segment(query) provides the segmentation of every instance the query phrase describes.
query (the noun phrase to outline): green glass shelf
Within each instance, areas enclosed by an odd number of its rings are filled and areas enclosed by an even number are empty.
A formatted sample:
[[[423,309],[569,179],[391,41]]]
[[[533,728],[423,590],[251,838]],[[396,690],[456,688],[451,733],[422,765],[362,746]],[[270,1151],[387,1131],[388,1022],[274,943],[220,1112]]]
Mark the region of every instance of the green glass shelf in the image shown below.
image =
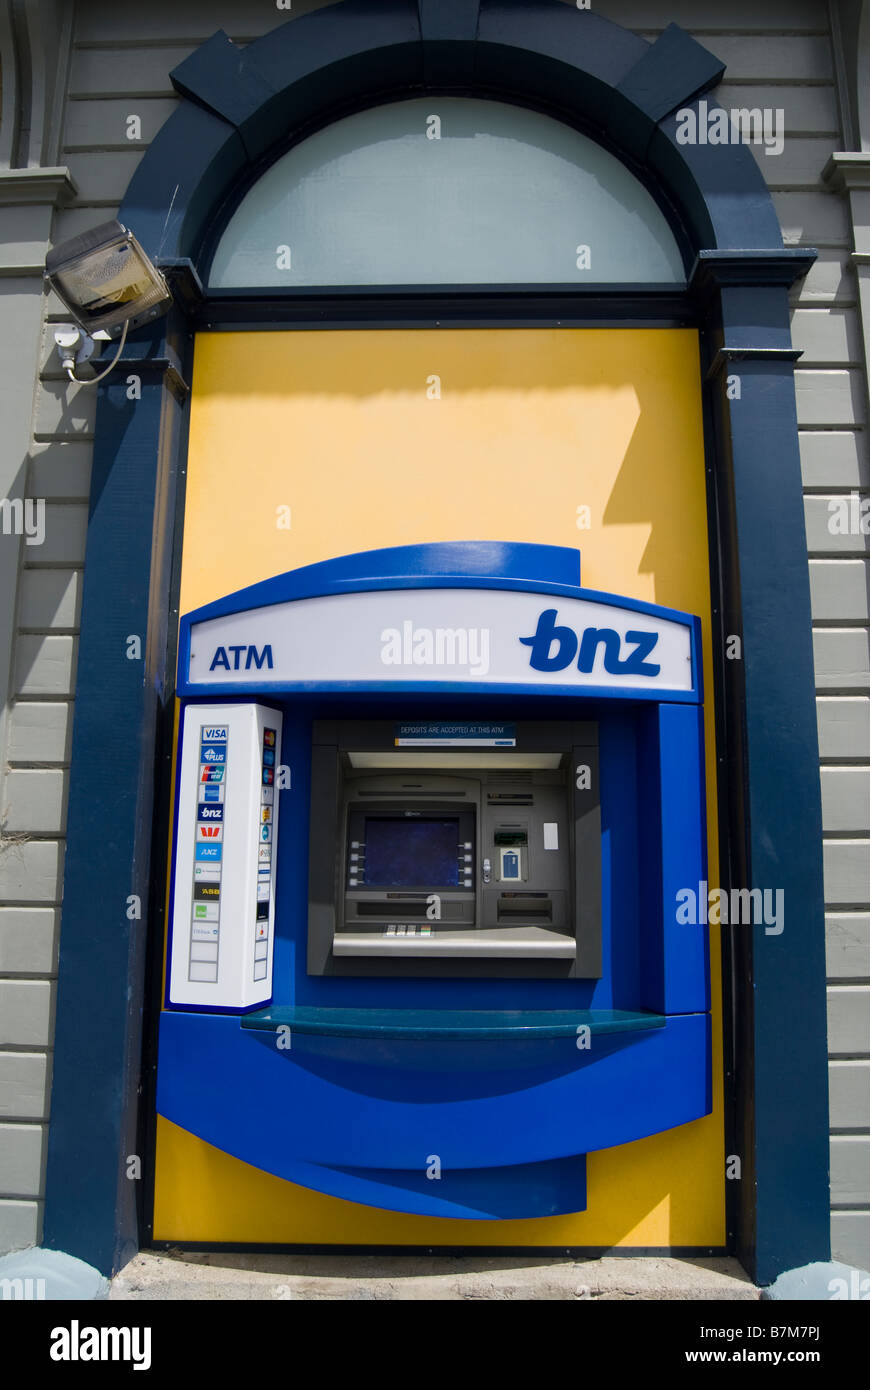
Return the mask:
[[[656,1029],[665,1026],[666,1016],[649,1012],[614,1010],[549,1010],[534,1011],[358,1009],[299,1006],[271,1006],[242,1016],[241,1028],[263,1032],[273,1032],[287,1026],[301,1034],[384,1039],[429,1040],[436,1039],[455,1040],[538,1039],[575,1036],[579,1027],[588,1026],[593,1034],[608,1034]]]

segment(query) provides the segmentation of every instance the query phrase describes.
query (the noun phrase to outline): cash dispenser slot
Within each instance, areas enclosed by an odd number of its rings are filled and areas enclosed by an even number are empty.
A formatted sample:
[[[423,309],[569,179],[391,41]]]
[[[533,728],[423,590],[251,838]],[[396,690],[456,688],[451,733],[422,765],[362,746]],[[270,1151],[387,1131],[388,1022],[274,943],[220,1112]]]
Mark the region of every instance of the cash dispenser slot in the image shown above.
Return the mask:
[[[516,921],[541,923],[541,922],[552,923],[554,916],[554,907],[552,899],[546,893],[526,892],[504,892],[499,895],[497,906],[497,919],[499,923]]]

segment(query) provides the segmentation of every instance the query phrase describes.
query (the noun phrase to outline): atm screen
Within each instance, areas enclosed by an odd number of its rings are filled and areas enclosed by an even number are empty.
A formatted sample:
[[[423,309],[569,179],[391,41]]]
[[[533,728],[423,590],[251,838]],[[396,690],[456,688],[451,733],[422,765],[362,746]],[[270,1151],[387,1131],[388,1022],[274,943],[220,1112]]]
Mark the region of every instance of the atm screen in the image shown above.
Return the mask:
[[[412,887],[422,885],[436,887],[455,887],[459,886],[458,863],[458,843],[460,839],[459,817],[445,819],[430,817],[365,817],[366,866],[365,871],[365,886]]]

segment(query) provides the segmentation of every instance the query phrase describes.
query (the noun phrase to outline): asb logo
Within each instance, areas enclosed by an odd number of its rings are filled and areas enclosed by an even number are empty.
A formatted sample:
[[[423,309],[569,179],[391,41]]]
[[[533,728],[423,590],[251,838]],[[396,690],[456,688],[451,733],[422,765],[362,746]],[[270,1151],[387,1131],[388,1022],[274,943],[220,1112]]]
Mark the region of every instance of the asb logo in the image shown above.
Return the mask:
[[[577,669],[586,675],[593,671],[599,647],[603,647],[603,663],[605,671],[612,675],[658,676],[661,665],[646,660],[658,642],[658,633],[647,631],[627,631],[625,635],[625,656],[621,636],[611,628],[586,628],[579,636],[571,627],[556,625],[557,609],[548,609],[541,613],[534,636],[518,639],[531,648],[530,664],[534,669],[547,672],[564,670],[576,659]]]
[[[222,646],[217,647],[208,670],[213,671],[218,669],[231,670],[269,669],[273,669],[273,657],[271,644],[266,644],[260,651],[255,645],[238,645],[226,647]]]

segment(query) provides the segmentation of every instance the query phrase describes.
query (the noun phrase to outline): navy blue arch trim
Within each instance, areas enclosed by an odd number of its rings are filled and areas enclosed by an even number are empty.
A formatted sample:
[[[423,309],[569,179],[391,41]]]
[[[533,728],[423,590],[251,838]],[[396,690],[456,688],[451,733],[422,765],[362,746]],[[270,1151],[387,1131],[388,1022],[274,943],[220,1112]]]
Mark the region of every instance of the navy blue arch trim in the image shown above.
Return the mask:
[[[818,776],[808,597],[786,285],[806,268],[806,252],[790,258],[760,168],[742,144],[717,148],[678,144],[676,114],[714,86],[722,64],[672,26],[653,45],[588,11],[555,0],[350,0],[289,21],[242,50],[221,33],[174,71],[174,83],[184,99],[144,154],[120,209],[149,254],[194,278],[209,234],[259,168],[289,142],[356,108],[434,90],[482,95],[535,107],[597,136],[627,162],[669,208],[700,263],[696,283],[706,372],[737,347],[748,354],[737,366],[745,386],[739,404],[725,394],[728,371],[711,371],[706,386],[709,422],[714,590],[724,611],[714,652],[717,653],[717,707],[723,709],[721,765],[738,850],[731,856],[735,885],[799,884],[784,939],[759,934],[738,944],[738,1076],[743,1078],[735,1151],[744,1159],[737,1248],[759,1282],[770,1282],[784,1268],[826,1258],[829,1250],[823,933]],[[130,950],[105,955],[105,928],[95,918],[91,877],[82,868],[99,860],[107,841],[114,845],[115,897],[143,882],[149,868],[149,769],[155,768],[155,713],[130,696],[127,665],[102,635],[117,630],[118,614],[134,610],[148,640],[148,699],[155,695],[165,705],[172,694],[174,621],[163,573],[153,573],[153,547],[126,542],[143,535],[143,516],[170,516],[167,481],[183,458],[183,426],[170,439],[162,423],[170,393],[166,371],[149,371],[149,405],[128,420],[116,376],[100,386],[96,434],[100,488],[92,501],[85,578],[59,971],[59,1031],[54,1066],[44,1243],[74,1252],[109,1273],[122,1265],[136,1247],[124,1157],[133,1150],[134,1065],[142,1029],[134,925],[123,939]],[[120,821],[108,781],[98,730],[108,728],[119,747],[137,752],[130,775],[143,789]],[[726,634],[738,632],[753,660],[727,663],[716,651]],[[147,342],[141,365],[166,361],[167,343]],[[178,296],[169,329],[181,340],[187,309]],[[136,357],[144,334],[132,334],[127,356]],[[787,602],[781,602],[782,573],[789,573]]]
[[[480,10],[480,0],[416,0],[421,34],[424,39],[452,42],[476,37]]]
[[[474,4],[418,5],[404,0],[385,6],[370,0],[346,0],[286,23],[241,50],[220,30],[170,74],[177,91],[187,99],[159,131],[129,186],[120,212],[151,256],[198,259],[208,230],[251,169],[283,149],[291,132],[298,135],[356,107],[437,88],[469,89],[530,103],[592,130],[645,169],[652,184],[663,183],[695,247],[777,247],[782,245],[778,222],[761,174],[751,153],[742,145],[719,147],[713,160],[709,148],[677,145],[675,112],[709,90],[722,77],[723,63],[673,24],[653,45],[591,11],[579,11],[555,0],[485,0],[473,25]]]

